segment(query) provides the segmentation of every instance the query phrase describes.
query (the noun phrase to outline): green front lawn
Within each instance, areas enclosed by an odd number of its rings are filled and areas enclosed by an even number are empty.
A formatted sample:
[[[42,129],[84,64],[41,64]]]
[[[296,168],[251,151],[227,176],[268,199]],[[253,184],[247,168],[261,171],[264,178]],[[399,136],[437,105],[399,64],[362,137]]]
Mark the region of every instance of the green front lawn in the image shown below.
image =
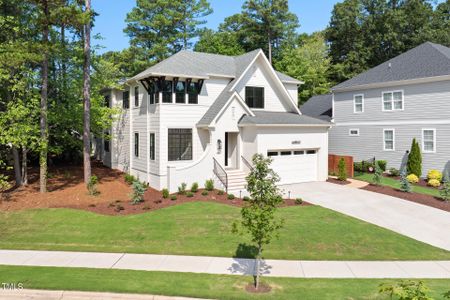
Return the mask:
[[[415,185],[411,185],[412,187],[412,191],[417,193],[429,195],[437,197],[441,197],[438,189],[434,188],[429,188],[421,186]],[[401,188],[400,187],[400,181],[393,178],[386,177],[382,177],[381,185],[388,186],[397,189]],[[356,173],[355,171],[355,175],[354,178],[358,180],[365,181],[371,183],[373,182],[373,174],[369,173]]]
[[[197,297],[215,299],[305,299],[389,299],[387,296],[378,296],[378,287],[380,283],[395,281],[379,279],[299,279],[263,277],[263,282],[267,283],[273,287],[272,291],[266,294],[251,294],[245,291],[244,287],[252,281],[252,277],[182,273],[156,272],[117,270],[68,268],[32,267],[0,266],[0,282],[23,283],[25,288],[32,289],[71,290],[126,293],[136,293],[174,296]],[[431,290],[430,295],[436,299],[442,299],[442,295],[450,289],[450,279],[442,280],[424,280]]]
[[[193,202],[170,207],[163,209],[138,215],[120,216],[105,216],[79,210],[63,209],[47,209],[0,213],[0,249],[27,249],[114,252],[142,253],[239,257],[251,257],[252,251],[245,243],[248,238],[231,234],[231,223],[240,217],[240,208],[215,203]],[[430,246],[393,232],[318,206],[295,206],[280,209],[278,214],[285,219],[285,227],[281,230],[280,238],[272,243],[264,253],[265,258],[282,259],[329,260],[429,260],[450,259],[450,252]]]

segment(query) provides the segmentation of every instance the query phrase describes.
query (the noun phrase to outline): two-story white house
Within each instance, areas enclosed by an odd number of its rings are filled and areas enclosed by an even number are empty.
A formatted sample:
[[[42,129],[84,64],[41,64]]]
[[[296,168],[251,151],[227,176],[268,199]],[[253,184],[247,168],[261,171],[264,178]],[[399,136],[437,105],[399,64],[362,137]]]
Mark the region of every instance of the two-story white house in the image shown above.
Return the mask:
[[[406,52],[332,88],[332,94],[313,97],[302,107],[304,113],[311,116],[323,118],[330,115],[334,124],[329,136],[330,153],[353,156],[355,161],[368,160],[374,158],[388,161],[388,167],[401,169],[405,166],[413,137],[417,140],[421,146],[423,162],[423,177],[431,169],[450,172],[450,48],[440,45],[427,42]]]
[[[111,129],[111,139],[103,143],[102,159],[105,165],[132,174],[156,189],[168,188],[173,193],[182,182],[189,184],[197,182],[202,186],[207,179],[215,179],[216,186],[235,193],[245,188],[245,177],[251,167],[252,156],[257,152],[273,158],[272,168],[281,176],[280,184],[327,180],[328,169],[328,138],[329,122],[302,115],[297,106],[297,94],[299,81],[274,70],[261,50],[256,50],[240,56],[227,56],[186,51],[181,51],[126,81],[123,90],[110,90],[106,97],[109,106],[122,106],[122,113]]]

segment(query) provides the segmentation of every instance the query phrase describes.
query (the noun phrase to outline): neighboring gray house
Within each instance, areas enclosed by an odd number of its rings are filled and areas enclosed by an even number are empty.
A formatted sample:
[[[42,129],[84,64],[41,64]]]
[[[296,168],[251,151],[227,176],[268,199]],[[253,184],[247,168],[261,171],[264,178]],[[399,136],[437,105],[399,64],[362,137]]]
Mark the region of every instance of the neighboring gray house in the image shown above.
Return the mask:
[[[411,146],[412,139],[416,138],[421,146],[423,161],[423,177],[429,169],[450,170],[450,48],[440,45],[427,42],[332,88],[331,100],[332,120],[335,124],[329,134],[329,153],[353,156],[356,162],[373,158],[387,160],[389,167],[402,168],[406,162],[407,152]],[[314,105],[315,99],[311,99],[300,109],[306,114],[318,117],[317,113],[306,108]],[[320,99],[316,102],[322,112],[327,110]]]

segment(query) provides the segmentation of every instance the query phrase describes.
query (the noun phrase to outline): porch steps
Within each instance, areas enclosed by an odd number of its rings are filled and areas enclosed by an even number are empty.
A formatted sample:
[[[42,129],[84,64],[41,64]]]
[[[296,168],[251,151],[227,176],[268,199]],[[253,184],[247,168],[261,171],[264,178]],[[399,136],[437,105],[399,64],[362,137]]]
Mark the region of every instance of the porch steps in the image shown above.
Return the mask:
[[[241,170],[235,169],[226,169],[226,171],[228,178],[228,193],[231,193],[235,195],[235,196],[239,196],[241,190],[243,193],[246,189],[246,179],[247,174]]]

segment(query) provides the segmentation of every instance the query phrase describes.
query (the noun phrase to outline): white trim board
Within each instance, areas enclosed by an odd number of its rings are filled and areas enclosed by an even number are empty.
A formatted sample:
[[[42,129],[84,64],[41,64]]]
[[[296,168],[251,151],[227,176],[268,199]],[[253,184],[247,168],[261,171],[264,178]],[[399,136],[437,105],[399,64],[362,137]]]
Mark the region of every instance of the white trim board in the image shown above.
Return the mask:
[[[369,125],[376,126],[381,126],[404,125],[450,125],[450,119],[433,119],[431,120],[407,120],[385,121],[373,121],[351,122],[337,122],[336,121],[335,126],[362,126],[366,125],[371,126]]]

